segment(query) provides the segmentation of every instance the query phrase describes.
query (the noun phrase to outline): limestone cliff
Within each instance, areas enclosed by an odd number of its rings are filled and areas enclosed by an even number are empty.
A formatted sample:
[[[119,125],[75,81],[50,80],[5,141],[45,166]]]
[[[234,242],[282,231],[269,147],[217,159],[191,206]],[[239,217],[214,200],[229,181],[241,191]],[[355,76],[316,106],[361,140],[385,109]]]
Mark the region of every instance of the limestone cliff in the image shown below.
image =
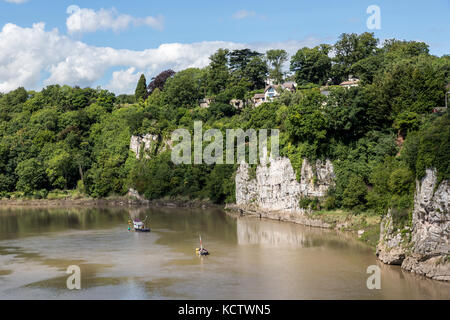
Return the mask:
[[[161,139],[159,135],[145,134],[147,135],[132,136],[130,140],[130,150],[134,152],[137,159],[150,159],[152,155],[160,153],[172,147],[172,142],[169,140],[165,140]],[[139,194],[139,192],[133,188],[129,188],[128,196],[136,199],[143,202],[147,201],[143,195]]]
[[[257,166],[255,175],[251,177],[249,165],[243,162],[238,169],[236,176],[236,204],[241,207],[252,208],[261,212],[291,215],[301,214],[304,210],[299,207],[299,200],[303,197],[321,197],[325,196],[329,186],[333,184],[334,174],[333,165],[329,160],[325,161],[316,160],[314,169],[308,160],[304,159],[301,171],[301,182],[297,181],[295,172],[288,158],[273,159],[267,164],[263,163]]]
[[[395,228],[392,216],[390,209],[388,213],[384,218],[381,223],[380,230],[380,239],[378,244],[376,253],[378,257],[383,263],[391,265],[401,265],[405,257],[406,248],[409,242],[407,233],[402,233],[400,229]]]
[[[171,141],[162,139],[159,135],[146,134],[141,136],[132,136],[130,142],[130,148],[136,155],[137,159],[141,159],[141,157],[146,159],[150,159],[152,154],[159,153],[171,148]]]
[[[130,144],[130,148],[136,155],[138,159],[142,156],[148,159],[150,157],[149,152],[150,151],[158,144],[158,139],[159,139],[158,135],[147,134],[143,136],[132,136],[131,139]]]
[[[389,213],[383,220],[379,244],[377,248],[377,256],[384,262],[390,264],[401,264],[402,268],[434,279],[450,281],[450,245],[449,241],[450,227],[450,180],[444,180],[437,186],[437,176],[434,170],[428,169],[423,179],[416,182],[416,189],[411,228],[401,232],[392,228],[392,218]]]

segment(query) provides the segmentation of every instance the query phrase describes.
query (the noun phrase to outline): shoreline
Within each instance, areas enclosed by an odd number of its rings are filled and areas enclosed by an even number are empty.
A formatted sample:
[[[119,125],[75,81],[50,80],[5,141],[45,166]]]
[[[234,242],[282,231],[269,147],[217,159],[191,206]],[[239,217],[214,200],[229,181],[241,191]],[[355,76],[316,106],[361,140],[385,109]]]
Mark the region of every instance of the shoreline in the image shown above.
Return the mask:
[[[175,199],[143,200],[132,197],[124,196],[125,197],[109,198],[102,198],[98,199],[92,198],[85,198],[73,199],[74,198],[61,199],[0,199],[0,208],[5,207],[33,207],[52,208],[74,206],[74,207],[87,206],[104,206],[137,207],[152,207],[197,208],[211,208],[224,207],[222,206],[216,205],[208,201],[181,199]]]

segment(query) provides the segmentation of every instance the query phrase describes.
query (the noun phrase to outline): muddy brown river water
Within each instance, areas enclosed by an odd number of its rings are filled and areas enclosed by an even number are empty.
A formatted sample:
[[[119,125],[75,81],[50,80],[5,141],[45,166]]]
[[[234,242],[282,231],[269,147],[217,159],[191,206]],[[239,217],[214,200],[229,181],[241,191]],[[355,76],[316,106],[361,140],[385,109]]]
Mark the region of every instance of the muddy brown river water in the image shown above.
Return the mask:
[[[450,299],[450,284],[431,280],[406,272],[395,266],[386,266],[377,261],[372,248],[368,247],[349,234],[269,220],[261,220],[249,217],[238,218],[230,216],[221,210],[183,209],[63,208],[53,209],[31,208],[16,209],[0,208],[0,299]],[[152,232],[146,235],[127,231],[129,215],[148,219]],[[79,266],[81,271],[81,290],[68,290],[66,269],[72,265]],[[368,290],[367,285],[367,267],[375,265],[381,268],[381,290]],[[199,258],[195,253],[200,233],[211,255]]]

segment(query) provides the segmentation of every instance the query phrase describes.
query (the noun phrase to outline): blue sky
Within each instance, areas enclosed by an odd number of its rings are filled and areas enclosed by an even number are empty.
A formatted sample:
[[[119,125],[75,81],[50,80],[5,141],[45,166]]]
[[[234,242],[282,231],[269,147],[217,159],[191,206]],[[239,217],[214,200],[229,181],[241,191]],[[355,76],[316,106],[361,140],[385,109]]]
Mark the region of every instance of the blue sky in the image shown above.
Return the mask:
[[[50,83],[90,86],[101,85],[117,93],[131,92],[137,77],[143,72],[148,78],[169,67],[180,69],[193,66],[200,67],[207,63],[207,57],[219,47],[249,47],[263,51],[272,47],[285,48],[291,53],[304,46],[312,46],[322,43],[334,43],[341,33],[361,33],[367,31],[374,32],[379,39],[393,38],[424,41],[428,43],[432,54],[441,55],[450,53],[449,33],[450,29],[450,0],[410,1],[349,0],[307,1],[302,0],[277,2],[261,0],[236,1],[232,0],[224,1],[199,0],[193,1],[143,1],[138,0],[116,1],[104,1],[29,0],[22,3],[10,3],[24,0],[0,0],[0,78],[0,91],[8,91],[21,84],[29,89],[38,89]],[[367,30],[366,21],[369,16],[365,11],[369,5],[378,5],[381,10],[381,30]],[[13,71],[19,67],[19,73]]]

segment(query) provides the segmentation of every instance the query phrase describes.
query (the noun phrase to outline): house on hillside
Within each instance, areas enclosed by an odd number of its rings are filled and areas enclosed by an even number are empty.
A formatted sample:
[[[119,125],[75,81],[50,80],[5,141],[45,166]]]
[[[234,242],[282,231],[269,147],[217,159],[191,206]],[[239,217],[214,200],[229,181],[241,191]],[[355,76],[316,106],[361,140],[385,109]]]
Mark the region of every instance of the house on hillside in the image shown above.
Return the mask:
[[[265,94],[263,93],[258,93],[260,94],[255,94],[252,99],[253,104],[256,106],[258,106],[265,102]]]
[[[360,80],[356,78],[353,78],[352,74],[351,76],[350,74],[348,81],[345,81],[340,84],[340,86],[345,88],[358,87],[359,85]]]
[[[280,85],[271,85],[267,86],[264,93],[265,95],[265,100],[268,101],[273,101],[273,99],[279,96],[281,91],[287,90],[293,93],[294,92],[296,91],[296,84],[293,82],[287,82]]]
[[[261,104],[265,102],[271,102],[281,94],[279,93],[284,90],[288,90],[291,92],[295,92],[297,87],[296,83],[292,82],[287,82],[280,85],[276,85],[272,84],[267,86],[265,89],[264,93],[256,94],[253,96],[252,100],[255,106],[259,106]]]

